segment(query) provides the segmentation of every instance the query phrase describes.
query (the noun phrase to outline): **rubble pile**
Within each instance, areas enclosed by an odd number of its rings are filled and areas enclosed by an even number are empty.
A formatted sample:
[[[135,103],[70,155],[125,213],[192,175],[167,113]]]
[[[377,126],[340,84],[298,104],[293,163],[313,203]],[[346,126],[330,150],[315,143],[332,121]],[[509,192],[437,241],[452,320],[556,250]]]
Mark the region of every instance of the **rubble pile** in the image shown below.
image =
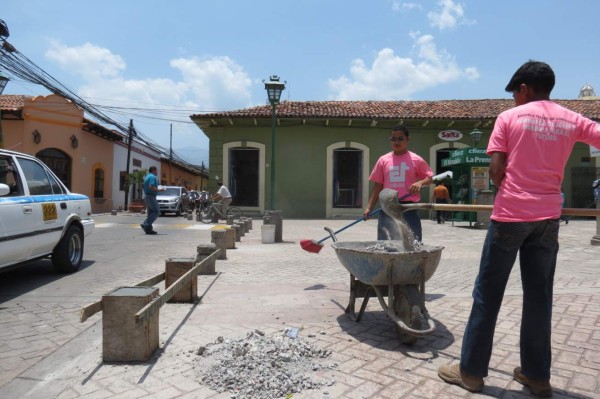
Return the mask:
[[[232,392],[231,398],[240,399],[249,398],[256,399],[285,397],[303,391],[333,385],[334,381],[324,382],[322,378],[316,378],[317,373],[337,367],[337,364],[322,365],[323,359],[329,358],[333,352],[314,347],[297,335],[297,329],[292,328],[269,338],[260,330],[251,331],[244,338],[232,340],[219,337],[215,342],[199,348],[196,369],[200,376],[202,383],[219,392]]]

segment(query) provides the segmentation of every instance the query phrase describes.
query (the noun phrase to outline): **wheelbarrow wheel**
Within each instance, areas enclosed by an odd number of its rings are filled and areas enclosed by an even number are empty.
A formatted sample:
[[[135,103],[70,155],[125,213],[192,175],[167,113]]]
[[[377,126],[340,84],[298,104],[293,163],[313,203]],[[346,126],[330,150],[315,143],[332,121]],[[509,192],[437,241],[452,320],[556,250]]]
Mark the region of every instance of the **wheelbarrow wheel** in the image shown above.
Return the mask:
[[[421,310],[419,305],[420,301],[420,297],[417,286],[411,285],[405,286],[396,286],[394,290],[394,311],[399,319],[412,329],[419,330],[423,328],[422,319],[423,321]],[[398,331],[399,339],[403,344],[410,345],[414,344],[419,338],[404,331],[398,326]]]

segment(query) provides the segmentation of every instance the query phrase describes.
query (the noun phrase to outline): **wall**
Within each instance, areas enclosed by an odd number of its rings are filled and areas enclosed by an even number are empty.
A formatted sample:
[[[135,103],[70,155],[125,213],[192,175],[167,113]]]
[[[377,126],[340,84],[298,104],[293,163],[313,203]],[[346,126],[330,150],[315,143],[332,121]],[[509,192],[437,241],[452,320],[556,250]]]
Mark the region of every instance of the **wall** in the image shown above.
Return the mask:
[[[109,211],[112,194],[112,177],[110,172],[113,157],[112,152],[112,142],[97,136],[92,133],[82,130],[83,112],[62,97],[54,95],[26,99],[23,108],[24,120],[12,121],[3,121],[4,146],[8,149],[34,155],[45,149],[56,148],[67,154],[72,159],[71,172],[71,191],[89,196],[94,214]],[[97,166],[103,168],[105,173],[104,198],[94,201],[94,170]],[[32,132],[37,130],[42,138],[38,144],[34,142]],[[76,146],[72,145],[71,136],[78,140]]]
[[[322,218],[339,216],[358,217],[362,214],[363,209],[354,208],[342,214],[329,213],[327,194],[328,165],[327,147],[339,142],[360,144],[369,149],[367,178],[378,157],[392,149],[388,139],[391,125],[379,127],[348,127],[347,124],[338,126],[311,126],[298,123],[286,126],[283,120],[276,129],[275,176],[275,208],[282,211],[284,218]],[[254,127],[234,126],[205,129],[210,141],[210,166],[211,180],[208,188],[212,192],[217,190],[215,176],[221,178],[225,175],[223,161],[223,145],[233,142],[257,142],[265,145],[265,173],[265,207],[259,210],[260,214],[269,207],[270,193],[271,127]],[[440,143],[436,133],[446,128],[441,124],[437,126],[431,126],[426,129],[411,128],[409,149],[423,157],[435,171],[435,160],[431,159],[429,148]],[[429,201],[430,191],[428,187],[422,191],[422,201]],[[468,133],[459,145],[468,145]],[[369,195],[373,185],[364,180],[363,185],[368,185]],[[461,129],[466,132],[472,130],[472,125]],[[489,137],[489,129],[485,129],[484,135]],[[363,198],[363,208],[369,196]]]

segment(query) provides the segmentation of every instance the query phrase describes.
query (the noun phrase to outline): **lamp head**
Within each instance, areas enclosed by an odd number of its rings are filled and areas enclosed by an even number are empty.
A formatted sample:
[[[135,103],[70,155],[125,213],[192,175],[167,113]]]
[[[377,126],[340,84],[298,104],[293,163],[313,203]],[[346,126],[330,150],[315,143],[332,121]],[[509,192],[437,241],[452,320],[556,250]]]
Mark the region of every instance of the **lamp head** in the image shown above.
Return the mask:
[[[479,130],[475,128],[469,135],[472,143],[476,147],[481,140],[482,132]]]
[[[267,90],[269,102],[273,105],[279,103],[282,91],[285,89],[285,82],[280,82],[280,78],[276,75],[272,75],[267,83],[263,80],[265,84],[265,89]]]

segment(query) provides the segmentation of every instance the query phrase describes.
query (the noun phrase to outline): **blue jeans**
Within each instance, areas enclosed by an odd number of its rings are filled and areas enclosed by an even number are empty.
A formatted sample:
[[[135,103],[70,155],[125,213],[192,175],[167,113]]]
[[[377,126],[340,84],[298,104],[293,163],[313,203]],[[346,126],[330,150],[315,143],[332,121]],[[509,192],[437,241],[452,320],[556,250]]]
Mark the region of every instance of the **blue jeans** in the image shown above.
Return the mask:
[[[520,265],[523,294],[523,303],[520,336],[520,357],[522,372],[527,378],[546,380],[550,379],[551,353],[551,325],[553,294],[553,282],[559,245],[558,240],[559,220],[545,220],[536,222],[505,223],[492,221],[489,228],[483,247],[479,271],[473,290],[473,304],[463,339],[460,366],[461,370],[472,376],[483,377],[488,376],[488,367],[492,351],[493,339],[497,318],[503,298],[507,282],[518,253]]]
[[[159,206],[155,195],[145,195],[144,200],[147,210],[147,216],[146,220],[142,223],[145,227],[151,230],[153,229],[152,223],[158,218],[160,212],[159,210]]]
[[[396,220],[385,213],[386,212],[381,211],[378,216],[377,240],[401,240],[401,233],[397,225]],[[421,242],[422,240],[422,234],[421,221],[417,210],[411,210],[403,213],[403,217],[406,224],[413,232],[415,239]]]

